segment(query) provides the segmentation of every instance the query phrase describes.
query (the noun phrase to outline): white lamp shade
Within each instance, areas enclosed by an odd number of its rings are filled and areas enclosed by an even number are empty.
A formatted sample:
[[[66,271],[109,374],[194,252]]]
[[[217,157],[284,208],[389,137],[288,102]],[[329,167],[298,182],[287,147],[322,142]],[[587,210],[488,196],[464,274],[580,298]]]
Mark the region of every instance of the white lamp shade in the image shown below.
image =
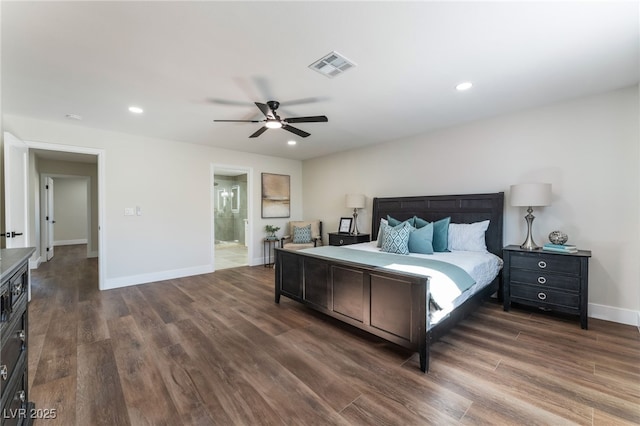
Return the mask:
[[[525,183],[523,184],[511,185],[510,190],[510,202],[512,206],[523,206],[527,207],[542,206],[547,206],[551,204],[551,184],[547,183]]]
[[[347,194],[346,197],[346,207],[349,208],[364,208],[365,206],[365,196],[361,194]]]

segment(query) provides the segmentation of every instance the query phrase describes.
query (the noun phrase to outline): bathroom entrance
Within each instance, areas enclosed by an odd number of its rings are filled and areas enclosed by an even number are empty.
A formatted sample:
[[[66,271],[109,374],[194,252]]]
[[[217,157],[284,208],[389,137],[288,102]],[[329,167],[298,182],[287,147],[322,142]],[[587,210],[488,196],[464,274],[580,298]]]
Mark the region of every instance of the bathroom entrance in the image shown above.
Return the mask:
[[[248,194],[249,190],[247,170],[220,167],[214,166],[214,219],[214,260],[215,270],[240,266],[248,265],[248,249],[250,242],[248,215]]]

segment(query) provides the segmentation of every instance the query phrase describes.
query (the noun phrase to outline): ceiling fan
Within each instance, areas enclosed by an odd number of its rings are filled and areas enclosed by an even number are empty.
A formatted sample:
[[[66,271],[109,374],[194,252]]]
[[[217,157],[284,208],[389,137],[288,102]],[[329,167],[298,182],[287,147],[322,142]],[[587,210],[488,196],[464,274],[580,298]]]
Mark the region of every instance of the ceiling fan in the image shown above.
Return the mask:
[[[268,129],[274,129],[281,128],[302,137],[307,137],[311,134],[290,125],[290,123],[328,122],[327,116],[316,116],[298,117],[282,118],[277,115],[276,111],[280,105],[278,101],[268,101],[266,104],[257,102],[255,104],[265,116],[265,119],[261,120],[212,120],[215,122],[242,122],[259,123],[263,122],[266,124],[248,137],[253,138],[258,137]]]

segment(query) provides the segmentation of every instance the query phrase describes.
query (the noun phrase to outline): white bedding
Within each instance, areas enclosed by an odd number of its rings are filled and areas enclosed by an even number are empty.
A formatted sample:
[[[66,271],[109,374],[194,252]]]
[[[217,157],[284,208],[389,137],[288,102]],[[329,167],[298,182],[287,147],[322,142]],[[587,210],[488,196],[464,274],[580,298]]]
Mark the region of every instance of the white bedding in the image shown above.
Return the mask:
[[[430,289],[431,293],[438,296],[437,298],[440,310],[429,309],[430,316],[429,325],[434,325],[478,291],[492,282],[503,267],[503,260],[492,253],[465,251],[454,251],[450,252],[437,252],[431,255],[412,253],[408,256],[441,261],[456,265],[464,270],[475,280],[475,284],[461,294],[458,289],[448,283],[446,277],[439,272],[428,268],[420,268],[420,270],[408,265],[389,265],[390,269],[430,276]],[[376,240],[368,243],[364,243],[342,246],[350,249],[380,252]]]

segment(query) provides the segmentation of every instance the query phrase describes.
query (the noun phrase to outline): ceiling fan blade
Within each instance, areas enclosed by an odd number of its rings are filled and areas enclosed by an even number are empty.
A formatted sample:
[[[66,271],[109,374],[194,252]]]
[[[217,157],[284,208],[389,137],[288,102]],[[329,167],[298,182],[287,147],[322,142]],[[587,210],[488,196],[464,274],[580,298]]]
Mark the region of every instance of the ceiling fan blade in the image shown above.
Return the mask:
[[[311,134],[304,131],[289,125],[285,124],[284,123],[282,129],[286,130],[295,134],[301,137],[307,137]]]
[[[255,104],[267,118],[275,118],[271,110],[267,104],[255,102]]]
[[[254,138],[259,136],[263,133],[268,129],[267,127],[263,126],[251,135],[250,134],[249,138]]]
[[[310,116],[306,117],[298,117],[286,118],[285,121],[289,123],[296,123],[317,122],[328,122],[328,118],[325,116]]]
[[[212,120],[215,122],[241,122],[254,123],[258,123],[264,121],[262,120]]]

